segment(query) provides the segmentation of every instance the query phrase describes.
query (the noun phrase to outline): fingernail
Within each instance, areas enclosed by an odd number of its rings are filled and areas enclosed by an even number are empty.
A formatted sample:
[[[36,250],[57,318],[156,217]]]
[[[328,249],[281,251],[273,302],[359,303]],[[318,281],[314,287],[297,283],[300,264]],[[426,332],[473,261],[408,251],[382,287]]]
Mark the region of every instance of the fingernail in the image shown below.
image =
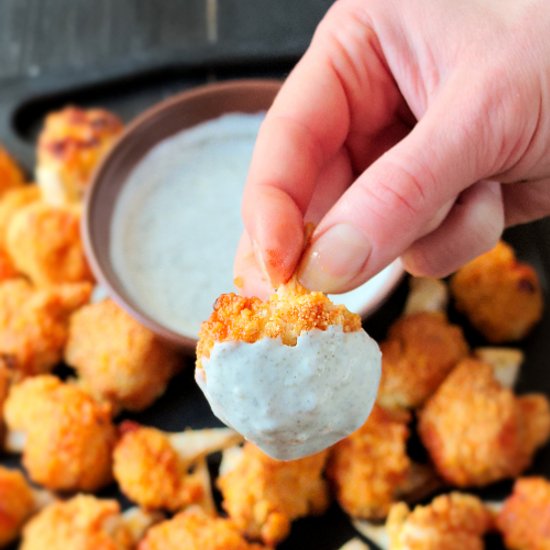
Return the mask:
[[[332,227],[313,242],[302,261],[299,276],[300,281],[307,289],[323,291],[327,293],[344,291],[346,285],[360,273],[370,254],[371,250],[370,244],[361,232],[353,226],[346,224],[339,224]]]

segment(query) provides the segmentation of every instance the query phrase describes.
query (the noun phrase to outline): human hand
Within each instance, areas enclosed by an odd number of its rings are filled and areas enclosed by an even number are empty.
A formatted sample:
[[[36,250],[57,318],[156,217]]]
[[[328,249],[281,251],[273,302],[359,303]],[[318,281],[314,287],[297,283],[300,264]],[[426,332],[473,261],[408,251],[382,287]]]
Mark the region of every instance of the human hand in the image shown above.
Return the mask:
[[[296,270],[303,285],[315,291],[342,292],[358,286],[400,255],[407,270],[416,275],[443,276],[495,245],[505,226],[529,221],[550,214],[550,21],[546,0],[338,0],[319,25],[309,48],[286,81],[262,125],[255,148],[243,200],[245,231],[236,257],[235,273],[244,283],[243,292],[261,294],[289,279]],[[304,222],[318,224],[304,253]]]

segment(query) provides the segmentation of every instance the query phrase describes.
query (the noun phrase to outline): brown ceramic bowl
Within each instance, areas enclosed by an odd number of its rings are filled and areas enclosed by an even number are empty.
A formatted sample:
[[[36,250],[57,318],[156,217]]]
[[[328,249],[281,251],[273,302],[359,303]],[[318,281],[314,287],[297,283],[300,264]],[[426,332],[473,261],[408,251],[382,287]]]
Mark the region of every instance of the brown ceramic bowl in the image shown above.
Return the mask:
[[[100,165],[94,177],[86,199],[83,221],[84,244],[89,261],[97,279],[115,301],[139,321],[165,340],[189,352],[194,352],[196,339],[176,332],[158,322],[130,297],[123,283],[116,274],[110,261],[110,238],[111,220],[119,194],[126,182],[129,174],[150,149],[163,140],[187,128],[230,112],[247,112],[252,113],[269,109],[282,83],[274,80],[241,80],[203,86],[178,95],[158,104],[144,113],[129,125],[123,135]],[[404,273],[400,264],[394,263],[371,281],[353,292],[353,296],[340,300],[363,316],[367,315],[376,309],[397,285]]]

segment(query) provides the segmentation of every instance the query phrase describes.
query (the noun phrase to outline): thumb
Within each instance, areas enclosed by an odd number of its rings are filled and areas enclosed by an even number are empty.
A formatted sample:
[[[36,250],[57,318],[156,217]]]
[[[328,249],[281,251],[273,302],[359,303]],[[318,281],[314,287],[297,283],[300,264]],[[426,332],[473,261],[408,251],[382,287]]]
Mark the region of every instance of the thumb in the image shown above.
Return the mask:
[[[463,109],[457,108],[457,102],[441,101],[429,110],[408,135],[363,172],[326,215],[319,225],[299,267],[299,278],[306,287],[332,293],[345,292],[364,282],[406,251],[417,239],[434,229],[434,220],[440,223],[461,191],[485,176],[495,153],[484,149],[482,136],[488,132],[479,121],[488,119],[480,114],[482,107],[471,103]]]

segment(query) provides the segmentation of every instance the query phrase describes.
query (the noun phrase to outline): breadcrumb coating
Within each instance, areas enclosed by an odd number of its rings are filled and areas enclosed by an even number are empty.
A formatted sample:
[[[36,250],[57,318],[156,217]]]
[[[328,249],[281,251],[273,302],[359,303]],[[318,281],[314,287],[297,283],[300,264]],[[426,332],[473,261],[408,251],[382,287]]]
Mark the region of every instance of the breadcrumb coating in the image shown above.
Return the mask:
[[[95,491],[112,480],[111,456],[116,438],[116,432],[111,419],[111,410],[109,404],[97,402],[80,388],[62,382],[55,377],[48,374],[27,379],[12,388],[5,404],[5,419],[10,432],[23,432],[25,439],[22,461],[32,480],[50,489],[73,491]]]
[[[230,520],[210,517],[199,509],[191,509],[177,515],[171,519],[163,522],[149,529],[146,536],[139,544],[138,550],[260,550],[265,546],[249,543],[243,538],[238,529]]]
[[[24,177],[22,172],[16,163],[4,148],[0,146],[0,195],[4,194],[7,190],[20,187],[24,184]]]
[[[325,294],[318,292],[310,292],[294,282],[282,287],[265,302],[255,297],[243,297],[233,293],[223,294],[215,301],[213,314],[201,326],[197,348],[197,367],[201,369],[201,358],[208,358],[215,343],[232,341],[252,343],[262,338],[281,338],[283,345],[295,346],[298,336],[303,332],[315,329],[324,330],[333,325],[342,326],[344,332],[353,332],[361,329],[361,319],[359,315],[349,312],[343,305],[334,305]]]
[[[69,106],[61,110],[50,114],[46,117],[44,129],[39,136],[37,154],[37,180],[43,191],[45,200],[54,204],[59,204],[81,200],[97,165],[123,130],[123,126],[118,117],[108,111],[100,109],[85,109]]]
[[[130,500],[147,509],[165,509],[175,512],[193,503],[199,502],[204,496],[201,482],[189,471],[189,465],[183,462],[164,433],[154,428],[144,427],[126,421],[121,427],[122,435],[115,448],[113,456],[113,472],[121,490]]]
[[[338,502],[347,513],[356,517],[375,519],[385,517],[394,501],[399,487],[407,478],[411,464],[406,451],[406,443],[409,433],[407,426],[411,416],[406,412],[388,411],[379,406],[375,405],[366,423],[352,434],[331,448],[327,468],[327,475],[332,484]]]
[[[28,518],[34,511],[34,496],[26,480],[20,471],[10,469],[0,466],[0,549],[17,538],[23,525]]]
[[[7,240],[8,229],[15,214],[28,205],[40,200],[41,196],[40,189],[35,185],[26,185],[22,187],[13,189],[8,191],[0,197],[0,249],[5,249]]]
[[[537,448],[550,438],[550,410],[548,399],[541,395],[517,397],[508,389],[503,388],[495,378],[491,366],[474,359],[465,359],[457,366],[419,414],[418,432],[440,475],[450,483],[460,487],[485,485],[501,479],[517,476],[528,467]]]
[[[21,278],[0,282],[0,356],[9,361],[16,378],[47,372],[61,360],[63,347],[67,341],[69,314],[88,301],[93,287],[88,283],[67,284],[41,289],[34,288],[28,281]]]
[[[268,545],[275,545],[288,535],[292,520],[305,516],[322,514],[329,505],[329,497],[327,483],[323,478],[322,473],[328,454],[328,450],[302,459],[284,462],[272,459],[250,443],[246,443],[241,457],[236,466],[218,478],[217,485],[223,496],[222,506],[244,535],[253,540],[259,540]]]
[[[129,529],[122,520],[119,503],[114,500],[102,500],[90,495],[78,495],[66,501],[59,501],[49,505],[28,522],[23,531],[23,537],[20,550],[133,550],[136,542]]]
[[[517,261],[513,249],[501,240],[495,248],[470,262],[460,269],[451,280],[450,288],[457,308],[465,314],[473,326],[482,333],[489,342],[496,343],[519,340],[526,336],[531,329],[542,317],[543,307],[543,298],[539,280],[535,271],[531,266]]]
[[[396,407],[414,408],[422,404],[429,396],[433,394],[454,366],[468,354],[468,347],[461,328],[448,322],[444,314],[436,312],[421,312],[400,317],[390,328],[387,339],[380,346],[382,353],[382,376],[377,400],[382,405],[389,408]]]
[[[81,211],[78,206],[55,206],[39,201],[23,207],[14,214],[8,228],[6,246],[16,268],[30,278],[33,283],[43,286],[64,283],[90,281],[94,280],[86,259],[80,234],[80,221]]]
[[[0,248],[0,282],[7,280],[16,278],[21,276],[21,274],[16,268],[12,260],[10,255],[4,250]]]
[[[483,535],[492,529],[494,520],[490,511],[486,509],[481,501],[475,496],[455,492],[437,497],[427,506],[417,506],[411,511],[406,504],[400,503],[393,506],[390,512],[386,526],[389,536],[391,550],[483,550],[484,546]]]
[[[512,494],[505,502],[497,517],[497,528],[503,536],[507,548],[519,550],[550,550],[550,482],[542,477],[526,477],[516,480]]]
[[[111,300],[107,299],[78,309],[70,318],[69,334],[65,352],[65,361],[76,369],[82,384],[92,395],[111,402],[116,409],[141,410],[152,404],[165,390],[169,380],[177,371],[181,365],[181,357],[175,350],[159,340],[150,330],[139,323]]]

